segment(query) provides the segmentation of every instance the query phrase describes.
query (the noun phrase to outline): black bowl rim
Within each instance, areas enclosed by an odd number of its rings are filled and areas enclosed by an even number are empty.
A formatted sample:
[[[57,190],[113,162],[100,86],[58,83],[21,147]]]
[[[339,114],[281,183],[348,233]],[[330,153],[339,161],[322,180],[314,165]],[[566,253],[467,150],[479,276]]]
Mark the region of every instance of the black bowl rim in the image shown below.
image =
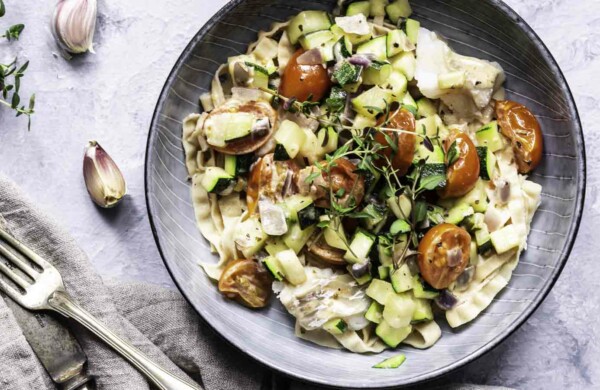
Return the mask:
[[[415,378],[401,386],[413,385],[433,380],[441,376],[446,375],[479,358],[499,345],[523,325],[528,318],[536,311],[547,296],[558,279],[573,248],[580,225],[585,201],[586,179],[587,181],[585,144],[580,117],[574,99],[572,92],[560,67],[546,45],[528,23],[523,19],[509,6],[500,0],[488,0],[490,4],[494,6],[513,20],[525,33],[538,48],[551,69],[559,76],[559,83],[566,93],[572,121],[576,127],[575,140],[580,159],[578,159],[578,170],[580,174],[578,178],[575,211],[575,217],[572,221],[566,241],[566,248],[562,253],[558,265],[554,270],[549,279],[529,306],[502,332],[493,339],[469,355],[447,366]],[[330,384],[295,375],[255,357],[252,352],[237,345],[223,335],[214,326],[204,319],[188,297],[173,274],[170,266],[163,252],[153,216],[153,209],[150,201],[149,190],[150,173],[149,166],[150,152],[156,131],[158,114],[166,99],[168,86],[172,84],[176,74],[187,56],[195,46],[221,18],[246,0],[233,0],[225,5],[204,24],[186,46],[172,68],[160,94],[154,110],[149,132],[146,148],[144,175],[144,190],[150,226],[160,255],[173,281],[187,302],[195,309],[203,323],[207,324],[212,330],[228,343],[262,365],[283,375],[303,382],[314,383],[331,388],[335,387]],[[376,387],[378,389],[389,389],[398,387],[393,385]]]

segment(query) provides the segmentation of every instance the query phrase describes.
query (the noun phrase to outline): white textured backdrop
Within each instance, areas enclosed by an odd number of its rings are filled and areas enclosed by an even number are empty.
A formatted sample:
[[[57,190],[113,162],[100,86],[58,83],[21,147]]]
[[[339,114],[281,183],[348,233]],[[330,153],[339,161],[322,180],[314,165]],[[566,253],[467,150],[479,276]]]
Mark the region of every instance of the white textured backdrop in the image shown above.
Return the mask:
[[[12,23],[26,23],[21,40],[14,43],[0,42],[0,64],[15,55],[32,61],[23,82],[22,94],[36,93],[37,105],[31,131],[27,132],[26,119],[16,118],[8,110],[0,109],[0,171],[15,180],[34,199],[69,230],[104,277],[147,281],[168,286],[173,285],[154,244],[147,217],[144,193],[144,156],[148,129],[158,95],[174,62],[198,29],[224,4],[226,0],[99,1],[99,19],[95,41],[96,54],[80,56],[69,62],[58,56],[48,28],[53,1],[5,0],[7,13],[0,21],[0,31]],[[533,27],[557,59],[574,93],[583,123],[587,146],[588,186],[585,213],[575,248],[558,282],[538,311],[509,339],[489,354],[452,375],[453,380],[535,389],[592,388],[600,386],[600,348],[597,339],[600,334],[600,304],[597,290],[600,279],[600,241],[597,237],[600,226],[600,172],[595,170],[600,160],[600,134],[597,128],[600,119],[600,34],[600,0],[506,0]],[[82,158],[84,145],[91,139],[97,139],[119,164],[128,181],[129,196],[120,207],[106,212],[95,207],[87,195],[82,179]]]

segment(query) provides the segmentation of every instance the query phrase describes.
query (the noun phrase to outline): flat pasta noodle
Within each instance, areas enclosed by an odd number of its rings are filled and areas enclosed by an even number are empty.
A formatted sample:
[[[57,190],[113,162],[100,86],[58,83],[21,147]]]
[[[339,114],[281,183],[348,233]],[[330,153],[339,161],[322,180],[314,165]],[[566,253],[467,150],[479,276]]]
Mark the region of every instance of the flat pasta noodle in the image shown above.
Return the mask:
[[[430,347],[436,343],[440,339],[441,335],[441,330],[438,324],[434,321],[429,321],[427,322],[420,323],[412,325],[412,331],[403,342],[403,343],[419,349],[425,349]]]
[[[278,50],[277,54],[278,66],[278,71],[281,76],[284,70],[288,63],[294,53],[294,49],[289,39],[286,31],[284,31],[278,43]]]
[[[208,146],[203,138],[201,132],[204,121],[207,115],[206,113],[201,114],[193,113],[187,116],[183,121],[182,128],[183,133],[182,138],[182,143],[184,148],[186,168],[190,177],[199,172],[202,172],[203,170],[197,157],[197,154],[207,150]],[[205,144],[206,148],[202,148]]]
[[[334,335],[335,339],[345,348],[352,352],[357,353],[380,353],[388,347],[376,337],[370,337],[366,340],[360,337],[357,331],[346,330],[346,331],[339,335]]]
[[[296,337],[303,339],[324,347],[335,349],[341,349],[342,347],[332,335],[323,329],[307,330],[302,327],[297,320],[295,326],[295,333]]]

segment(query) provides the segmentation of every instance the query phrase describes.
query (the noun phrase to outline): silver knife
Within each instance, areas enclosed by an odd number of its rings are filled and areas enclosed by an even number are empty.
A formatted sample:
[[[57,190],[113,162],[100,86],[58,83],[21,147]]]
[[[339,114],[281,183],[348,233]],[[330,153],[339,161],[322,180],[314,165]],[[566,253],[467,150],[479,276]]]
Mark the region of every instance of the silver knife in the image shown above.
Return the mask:
[[[21,328],[26,339],[52,379],[61,390],[90,390],[95,388],[94,380],[86,374],[85,365],[87,358],[77,341],[69,330],[57,320],[49,315],[37,312],[30,312],[2,294],[0,294],[11,310]]]

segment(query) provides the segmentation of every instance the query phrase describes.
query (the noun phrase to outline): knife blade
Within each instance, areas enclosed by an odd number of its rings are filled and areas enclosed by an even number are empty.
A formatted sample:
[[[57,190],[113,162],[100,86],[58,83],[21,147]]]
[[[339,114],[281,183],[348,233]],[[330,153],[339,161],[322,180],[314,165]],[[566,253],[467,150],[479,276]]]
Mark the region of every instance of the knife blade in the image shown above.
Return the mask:
[[[0,294],[13,313],[26,339],[54,382],[63,390],[80,390],[91,389],[95,387],[93,378],[89,377],[85,371],[86,356],[78,342],[69,330],[55,318],[47,314],[38,312],[30,312],[2,294]]]

